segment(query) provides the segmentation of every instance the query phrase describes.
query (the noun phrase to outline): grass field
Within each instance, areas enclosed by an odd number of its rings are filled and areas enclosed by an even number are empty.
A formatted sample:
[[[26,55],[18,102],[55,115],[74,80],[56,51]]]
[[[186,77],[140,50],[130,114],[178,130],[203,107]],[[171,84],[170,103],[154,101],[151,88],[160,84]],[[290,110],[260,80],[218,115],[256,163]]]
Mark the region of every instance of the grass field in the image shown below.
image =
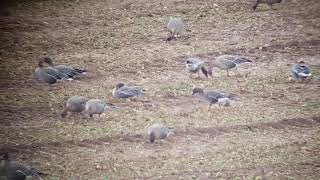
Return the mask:
[[[50,180],[109,179],[303,179],[320,179],[320,1],[289,0],[271,7],[262,4],[255,12],[251,9],[255,1],[237,0],[168,0],[164,1],[146,0],[79,0],[65,1],[50,0],[36,1],[21,1],[10,8],[10,16],[0,16],[0,91],[1,95],[0,114],[0,151],[10,151],[15,159],[28,164],[48,174],[45,178]],[[231,71],[231,77],[227,77],[225,71],[214,69],[213,78],[190,78],[184,68],[185,58],[196,55],[207,61],[220,54],[239,54],[254,60],[255,64],[239,73],[249,73],[248,77],[235,76],[236,71]],[[33,73],[38,61],[45,55],[49,55],[58,63],[84,68],[89,71],[87,76],[71,82],[61,82],[50,87],[40,84],[33,79]],[[86,115],[61,119],[59,115],[67,98],[74,95],[81,95],[91,98],[103,98],[117,105],[119,109],[108,111],[100,118],[91,119]],[[206,103],[191,95],[194,86],[212,89],[219,89],[234,93],[238,96],[230,108],[220,108],[214,105],[209,112]],[[112,98],[111,91],[118,82],[143,86],[146,90],[146,96],[132,101],[123,101]],[[175,127],[176,135],[155,144],[148,143],[147,127],[156,121]],[[165,26],[170,16],[180,17],[186,22],[186,30],[177,41],[165,43]],[[301,60],[309,64],[313,73],[311,81],[303,83],[289,80],[292,64]]]

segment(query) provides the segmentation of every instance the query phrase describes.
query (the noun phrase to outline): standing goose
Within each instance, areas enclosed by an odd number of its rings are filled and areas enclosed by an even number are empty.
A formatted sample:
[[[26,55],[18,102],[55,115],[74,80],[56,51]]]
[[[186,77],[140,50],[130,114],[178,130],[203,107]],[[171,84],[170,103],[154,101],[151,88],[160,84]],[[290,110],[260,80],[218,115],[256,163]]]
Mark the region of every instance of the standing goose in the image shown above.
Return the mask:
[[[5,178],[9,180],[23,180],[32,179],[37,180],[41,180],[43,179],[39,176],[41,175],[45,175],[32,168],[30,168],[18,162],[12,161],[9,157],[9,156],[8,152],[6,152],[3,157],[0,164],[0,179]]]
[[[221,69],[223,69],[227,71],[227,75],[229,78],[229,70],[233,68],[235,68],[240,65],[246,63],[252,63],[253,61],[240,56],[234,55],[222,55],[217,57],[216,56],[215,60],[211,61],[211,66],[213,67],[217,67]]]
[[[44,60],[44,62],[48,64],[49,66],[54,68],[58,70],[60,72],[66,74],[69,78],[73,78],[82,74],[86,74],[87,71],[85,70],[73,68],[74,67],[63,65],[54,65],[54,64],[51,58],[47,57],[45,57]]]
[[[142,87],[132,86],[126,86],[122,83],[118,83],[120,84],[117,84],[115,88],[114,88],[112,93],[114,97],[119,98],[128,98],[138,96],[143,96],[145,91]]]
[[[177,37],[179,33],[181,33],[184,29],[184,24],[181,18],[178,18],[170,17],[169,21],[167,25],[167,30],[169,33],[166,39],[166,43],[167,41],[176,40]]]
[[[88,99],[85,97],[81,96],[73,96],[67,100],[66,105],[64,109],[61,114],[61,117],[64,118],[67,114],[69,112],[76,113],[80,113],[85,110],[86,101],[87,103]]]
[[[155,140],[156,139],[164,139],[169,136],[174,134],[173,130],[170,129],[164,125],[162,124],[156,123],[152,125],[151,125],[148,130],[149,139],[152,144]]]
[[[98,114],[100,118],[100,115],[107,109],[111,106],[115,106],[113,104],[109,103],[105,100],[96,99],[92,99],[88,101],[87,100],[85,107],[86,114],[87,112],[92,119],[94,115],[94,114]]]
[[[234,97],[234,94],[229,93],[220,91],[212,91],[214,90],[205,91],[201,88],[194,88],[193,91],[192,95],[194,95],[199,94],[202,99],[206,100],[209,104],[209,109],[213,104],[218,103],[220,107],[221,106],[230,106],[230,99],[231,101]]]
[[[259,6],[257,5],[264,3],[270,5],[268,6],[272,6],[272,5],[277,3],[281,3],[282,0],[256,0],[256,2],[254,6],[253,5],[253,10],[257,10],[255,9]]]
[[[198,77],[200,77],[200,68],[202,72],[207,78],[208,76],[208,72],[204,66],[204,62],[199,59],[200,58],[195,57],[193,58],[188,58],[186,61],[186,68],[189,73],[190,73],[190,78],[192,73],[198,73]]]
[[[301,61],[296,64],[294,64],[292,68],[292,72],[294,76],[297,80],[302,79],[300,80],[305,80],[307,78],[312,76],[310,68],[302,61]]]
[[[56,69],[52,67],[48,67],[44,66],[44,59],[41,59],[38,64],[38,68],[35,69],[35,73],[34,74],[35,78],[41,82],[47,83],[49,84],[53,84],[57,82],[59,80],[66,80],[64,79],[72,80],[65,74],[60,72]]]

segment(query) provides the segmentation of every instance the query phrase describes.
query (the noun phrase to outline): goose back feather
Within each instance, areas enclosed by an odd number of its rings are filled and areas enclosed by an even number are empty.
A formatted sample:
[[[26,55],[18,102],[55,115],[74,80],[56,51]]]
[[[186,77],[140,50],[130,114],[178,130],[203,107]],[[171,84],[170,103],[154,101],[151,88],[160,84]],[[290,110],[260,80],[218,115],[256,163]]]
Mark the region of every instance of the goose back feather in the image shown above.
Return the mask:
[[[153,124],[149,127],[148,132],[150,142],[152,143],[156,140],[154,139],[164,139],[169,136],[173,134],[174,134],[173,131],[166,126],[162,124],[156,123],[154,124]]]
[[[74,96],[70,98],[69,98],[66,103],[66,105],[64,109],[61,114],[62,117],[65,117],[67,114],[67,112],[75,112],[79,113],[85,110],[86,101],[87,103],[88,99],[85,97],[81,96]]]
[[[300,79],[304,79],[308,77],[312,76],[310,68],[303,62],[300,62],[292,66],[292,72],[295,77],[295,78]]]
[[[124,84],[120,83],[114,88],[113,92],[113,96],[117,98],[128,98],[138,96],[143,96],[144,94],[144,89],[142,87],[134,86],[125,86]]]

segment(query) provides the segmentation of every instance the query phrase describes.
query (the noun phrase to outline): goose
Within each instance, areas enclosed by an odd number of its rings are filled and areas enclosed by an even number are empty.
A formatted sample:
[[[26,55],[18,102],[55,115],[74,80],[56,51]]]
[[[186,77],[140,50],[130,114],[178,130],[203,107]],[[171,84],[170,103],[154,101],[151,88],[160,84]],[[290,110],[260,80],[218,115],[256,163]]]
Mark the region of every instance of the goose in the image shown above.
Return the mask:
[[[122,83],[118,83],[114,89],[113,88],[112,94],[114,97],[119,98],[128,98],[138,96],[143,96],[145,91],[142,87],[134,86],[126,86]]]
[[[68,80],[72,80],[65,74],[60,72],[56,69],[52,67],[48,67],[44,66],[44,59],[43,59],[39,61],[38,66],[35,70],[35,71],[34,75],[37,80],[44,83],[50,84],[54,84],[59,80],[63,80],[67,79]]]
[[[4,178],[3,177],[9,180],[23,180],[32,179],[37,180],[41,180],[43,179],[39,176],[41,175],[45,175],[42,173],[37,171],[36,169],[27,167],[27,166],[21,163],[14,161],[11,160],[7,151],[3,156],[3,159],[1,160],[0,167],[0,179]]]
[[[67,114],[69,112],[76,113],[80,113],[85,110],[86,101],[87,103],[88,99],[86,97],[80,96],[74,96],[72,97],[71,97],[67,100],[66,105],[61,114],[61,117],[64,118]]]
[[[164,139],[169,136],[174,134],[173,130],[164,125],[159,123],[154,123],[156,124],[153,124],[149,127],[148,132],[150,142],[152,143],[156,140],[154,139]]]
[[[87,100],[85,107],[85,112],[89,114],[90,118],[93,118],[94,114],[98,114],[99,116],[100,118],[100,116],[104,111],[110,107],[114,106],[113,104],[109,103],[105,100],[97,99],[92,99],[88,101]]]
[[[281,3],[282,0],[256,0],[256,2],[254,6],[253,5],[253,10],[257,10],[255,9],[259,6],[257,5],[264,3],[270,5],[268,6],[272,6],[272,5],[277,3]]]
[[[201,70],[203,74],[207,77],[208,77],[208,73],[210,75],[207,70],[204,66],[204,62],[199,59],[201,58],[194,57],[192,58],[188,58],[186,61],[186,69],[190,74],[189,78],[190,76],[191,78],[191,74],[194,73],[198,73],[198,77],[200,77],[200,70]]]
[[[236,55],[222,55],[217,57],[216,56],[215,60],[214,60],[210,62],[212,68],[213,67],[217,67],[221,69],[223,69],[227,71],[227,75],[229,78],[229,70],[238,66],[242,64],[248,63],[252,63],[253,61],[243,57]]]
[[[73,78],[82,74],[86,74],[87,71],[85,70],[73,68],[74,67],[63,65],[54,65],[54,64],[51,58],[49,57],[45,57],[44,60],[44,62],[48,64],[49,66],[54,68],[58,70],[60,72],[66,74],[69,78]]]
[[[211,90],[205,91],[201,88],[194,88],[192,94],[193,95],[199,95],[201,99],[202,99],[206,100],[209,104],[209,109],[213,104],[218,103],[219,106],[230,106],[230,100],[234,99],[234,96],[236,95],[233,94],[221,91],[217,91]]]
[[[305,80],[307,78],[312,76],[310,68],[302,61],[301,61],[296,64],[294,64],[292,68],[292,72],[294,76],[297,80],[302,79],[300,80]]]
[[[180,34],[184,29],[184,24],[181,18],[171,17],[170,18],[167,24],[167,30],[169,33],[166,39],[166,43],[168,41],[175,40],[176,40],[176,39],[179,33]]]

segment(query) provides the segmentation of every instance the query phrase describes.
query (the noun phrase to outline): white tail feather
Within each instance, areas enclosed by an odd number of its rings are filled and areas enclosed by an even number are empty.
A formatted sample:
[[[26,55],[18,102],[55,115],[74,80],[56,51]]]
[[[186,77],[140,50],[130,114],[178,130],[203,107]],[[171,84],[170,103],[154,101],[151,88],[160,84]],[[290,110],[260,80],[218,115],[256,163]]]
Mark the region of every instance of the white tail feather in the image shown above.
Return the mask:
[[[303,73],[299,73],[298,75],[304,77],[310,77],[312,74],[311,73],[307,74]]]

